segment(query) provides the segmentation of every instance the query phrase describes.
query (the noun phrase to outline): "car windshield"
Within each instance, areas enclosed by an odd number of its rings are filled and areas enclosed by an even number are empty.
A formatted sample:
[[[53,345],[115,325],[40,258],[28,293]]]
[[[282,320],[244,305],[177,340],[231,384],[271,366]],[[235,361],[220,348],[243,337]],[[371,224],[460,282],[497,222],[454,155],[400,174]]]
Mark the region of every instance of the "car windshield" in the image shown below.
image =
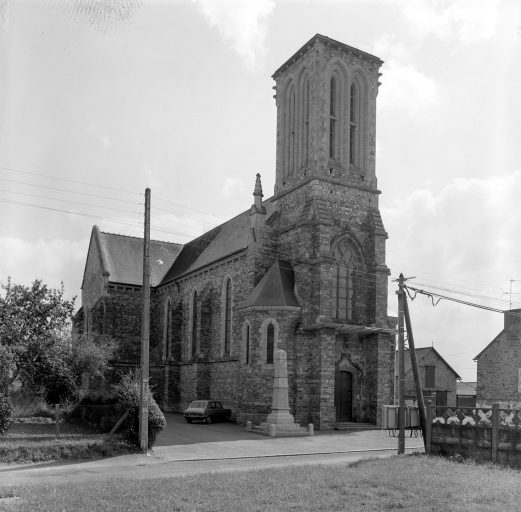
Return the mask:
[[[203,408],[203,410],[206,406],[206,402],[200,401],[195,401],[190,404],[190,408]]]

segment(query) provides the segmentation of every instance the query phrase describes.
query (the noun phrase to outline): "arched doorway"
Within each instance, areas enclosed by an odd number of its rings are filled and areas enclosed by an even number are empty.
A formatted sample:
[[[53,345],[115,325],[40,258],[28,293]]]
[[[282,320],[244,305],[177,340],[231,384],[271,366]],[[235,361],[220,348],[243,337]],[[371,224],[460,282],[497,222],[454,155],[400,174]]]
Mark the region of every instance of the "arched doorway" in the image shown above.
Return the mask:
[[[352,373],[345,371],[337,371],[335,375],[335,397],[336,419],[338,421],[352,421],[353,419],[352,411],[353,401],[353,378]]]

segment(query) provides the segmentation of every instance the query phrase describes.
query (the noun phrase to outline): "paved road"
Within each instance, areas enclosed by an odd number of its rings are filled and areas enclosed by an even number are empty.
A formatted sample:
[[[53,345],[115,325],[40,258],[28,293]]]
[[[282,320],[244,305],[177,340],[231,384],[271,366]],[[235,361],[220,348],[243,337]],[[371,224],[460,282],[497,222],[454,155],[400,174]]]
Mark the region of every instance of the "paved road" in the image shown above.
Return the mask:
[[[116,478],[150,478],[179,476],[211,471],[230,471],[304,464],[345,463],[369,457],[386,457],[396,453],[397,441],[382,431],[342,432],[337,431],[319,432],[313,437],[283,438],[271,438],[245,431],[244,427],[229,423],[215,424],[185,424],[181,415],[167,414],[168,427],[160,436],[152,455],[130,455],[95,461],[75,463],[55,463],[30,466],[14,466],[0,465],[0,482],[6,484],[23,484],[69,482]],[[406,443],[407,451],[423,451],[422,439],[407,438]]]

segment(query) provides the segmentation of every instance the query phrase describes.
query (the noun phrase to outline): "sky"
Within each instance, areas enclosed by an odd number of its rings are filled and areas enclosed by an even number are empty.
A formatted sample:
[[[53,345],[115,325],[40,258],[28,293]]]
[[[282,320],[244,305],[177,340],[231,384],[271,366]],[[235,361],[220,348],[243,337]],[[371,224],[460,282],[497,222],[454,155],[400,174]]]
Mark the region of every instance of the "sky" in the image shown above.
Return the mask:
[[[339,1],[271,0],[0,0],[0,282],[28,284],[37,278],[55,288],[64,282],[66,297],[78,296],[77,307],[81,304],[81,284],[92,224],[112,233],[141,236],[144,188],[152,190],[152,239],[184,243],[250,207],[256,172],[261,174],[265,198],[272,196],[275,178],[276,109],[271,74],[317,32],[375,55],[384,61],[377,104],[376,169],[383,222],[388,232],[389,306],[397,312],[396,278],[402,271],[412,286],[501,310],[521,307],[521,16],[521,3],[510,0],[343,0]],[[476,380],[474,357],[502,330],[504,315],[444,300],[434,306],[429,297],[417,295],[410,308],[416,347],[434,346],[465,381]]]

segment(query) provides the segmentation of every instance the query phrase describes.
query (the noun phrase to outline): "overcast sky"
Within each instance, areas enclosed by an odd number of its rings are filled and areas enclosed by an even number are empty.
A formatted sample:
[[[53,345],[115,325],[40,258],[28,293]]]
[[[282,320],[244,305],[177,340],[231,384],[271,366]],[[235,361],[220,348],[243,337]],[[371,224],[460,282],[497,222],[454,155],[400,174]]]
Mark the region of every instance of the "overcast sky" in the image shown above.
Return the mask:
[[[152,238],[184,243],[251,206],[256,172],[261,174],[265,197],[272,196],[275,177],[276,112],[271,74],[317,32],[371,53],[385,61],[378,99],[376,168],[383,221],[389,234],[387,262],[394,280],[401,271],[426,289],[499,309],[508,309],[510,279],[521,280],[521,6],[513,0],[378,0],[306,1],[242,0],[103,0],[2,1],[0,24],[0,281],[28,284],[38,277],[52,287],[64,282],[67,297],[79,294],[92,224],[98,224],[103,231],[142,236],[143,189],[152,187]],[[435,308],[429,298],[419,296],[410,306],[417,347],[434,345],[464,380],[475,380],[474,358],[503,327],[502,315],[442,300]],[[521,307],[521,281],[512,283],[514,307]],[[389,303],[396,312],[396,284],[390,281]]]

